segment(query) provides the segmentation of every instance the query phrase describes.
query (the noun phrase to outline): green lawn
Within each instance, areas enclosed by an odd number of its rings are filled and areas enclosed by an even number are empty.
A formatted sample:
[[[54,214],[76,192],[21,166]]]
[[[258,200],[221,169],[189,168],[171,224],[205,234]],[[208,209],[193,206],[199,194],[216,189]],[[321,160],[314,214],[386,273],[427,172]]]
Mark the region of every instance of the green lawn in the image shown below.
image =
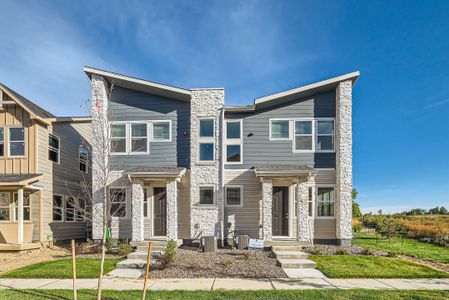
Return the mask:
[[[62,259],[60,260],[55,260],[31,265],[10,271],[3,274],[0,277],[5,278],[62,278],[60,279],[68,278],[72,278],[72,259]],[[79,258],[76,260],[77,268],[77,278],[98,278],[100,267],[100,259]],[[121,259],[106,259],[105,262],[104,272],[105,274],[115,269],[115,266]]]
[[[415,264],[411,262],[395,258],[371,256],[332,255],[326,256],[322,256],[316,255],[309,258],[317,263],[317,268],[330,278],[449,278],[449,273],[423,266]]]
[[[403,254],[418,258],[449,264],[449,247],[445,247],[410,239],[404,239],[403,245],[400,239],[392,239],[391,246],[387,240],[377,241],[375,235],[371,234],[360,234],[355,238],[353,242],[355,245],[376,250],[380,250],[394,254]]]
[[[320,289],[318,290],[287,290],[283,291],[279,290],[273,291],[154,291],[147,291],[147,299],[180,299],[184,300],[189,299],[231,299],[235,300],[246,299],[250,300],[263,299],[325,299],[330,300],[361,299],[379,299],[386,300],[409,299],[449,299],[449,291],[424,290],[418,291],[403,291],[397,290],[393,291],[365,290],[360,289],[346,290],[328,290]],[[66,300],[73,299],[73,295],[71,290],[0,290],[0,299],[8,300],[13,299],[29,300],[27,299],[43,300],[51,299]],[[111,291],[105,290],[103,294],[104,299],[124,300],[141,298],[141,291]],[[96,294],[95,290],[78,290],[78,300],[95,299]]]

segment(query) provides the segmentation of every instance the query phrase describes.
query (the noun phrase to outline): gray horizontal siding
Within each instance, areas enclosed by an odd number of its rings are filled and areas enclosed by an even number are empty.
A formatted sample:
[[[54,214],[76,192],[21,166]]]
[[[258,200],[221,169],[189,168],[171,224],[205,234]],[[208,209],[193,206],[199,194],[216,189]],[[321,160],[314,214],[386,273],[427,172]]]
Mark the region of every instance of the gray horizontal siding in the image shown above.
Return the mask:
[[[137,121],[168,120],[172,121],[172,142],[150,142],[150,153],[147,155],[137,155],[111,156],[111,164],[114,169],[119,169],[126,170],[134,167],[143,166],[188,166],[190,154],[189,137],[188,133],[190,128],[190,104],[186,102],[117,87],[113,91],[111,99],[109,117],[111,121]]]
[[[299,99],[279,106],[248,114],[226,113],[226,119],[243,119],[243,164],[235,165],[225,165],[225,169],[246,169],[257,165],[261,165],[273,163],[280,164],[294,164],[307,165],[319,168],[335,168],[335,153],[292,153],[293,148],[292,141],[269,141],[269,118],[290,118],[313,117],[335,117],[336,112],[335,107],[335,92],[327,92],[304,99]]]

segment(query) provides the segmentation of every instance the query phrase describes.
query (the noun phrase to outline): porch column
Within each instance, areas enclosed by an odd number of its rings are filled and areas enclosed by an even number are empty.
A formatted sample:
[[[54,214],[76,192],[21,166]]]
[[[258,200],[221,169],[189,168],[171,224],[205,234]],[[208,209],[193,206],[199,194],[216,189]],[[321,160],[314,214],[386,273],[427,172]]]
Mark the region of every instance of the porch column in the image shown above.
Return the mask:
[[[132,241],[144,241],[144,227],[143,206],[143,202],[144,194],[143,187],[141,182],[132,182],[132,190],[131,195],[132,199],[131,203],[132,207]]]
[[[266,241],[272,241],[272,203],[273,187],[272,180],[269,180],[262,178],[262,239]]]
[[[297,229],[298,241],[309,242],[311,237],[310,235],[310,231],[308,217],[308,186],[306,185],[306,181],[299,181],[296,186],[296,192],[297,210],[296,214],[297,214]]]
[[[18,189],[18,211],[17,215],[18,227],[18,238],[17,240],[19,245],[23,243],[24,230],[23,217],[23,200],[24,192],[23,194],[23,189],[22,187]]]
[[[177,200],[177,179],[168,179],[166,185],[166,191],[167,209],[166,214],[167,212],[167,222],[166,226],[167,230],[167,238],[170,242],[172,240],[177,241],[178,235],[177,236],[178,230],[178,223]]]

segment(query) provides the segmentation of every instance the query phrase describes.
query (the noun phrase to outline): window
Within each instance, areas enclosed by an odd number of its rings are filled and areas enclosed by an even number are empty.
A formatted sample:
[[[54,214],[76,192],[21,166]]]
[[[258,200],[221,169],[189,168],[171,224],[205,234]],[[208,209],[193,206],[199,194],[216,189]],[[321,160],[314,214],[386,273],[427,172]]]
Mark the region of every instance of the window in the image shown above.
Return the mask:
[[[199,203],[203,205],[213,205],[214,203],[214,188],[211,186],[204,186],[199,188],[199,197],[200,195]]]
[[[76,217],[76,221],[82,222],[85,221],[86,203],[84,199],[79,199],[77,200]]]
[[[226,120],[226,138],[225,142],[226,148],[226,157],[225,162],[229,164],[238,164],[242,163],[242,120]]]
[[[89,151],[86,147],[82,146],[80,146],[79,149],[79,170],[84,173],[88,173],[89,155]]]
[[[162,141],[171,141],[171,122],[169,121],[157,121],[153,122],[153,141],[161,142]]]
[[[148,153],[148,147],[147,128],[147,124],[145,123],[131,123],[131,153]]]
[[[53,195],[53,213],[52,211],[53,217],[53,221],[58,222],[59,222],[63,221],[64,211],[64,204],[63,197],[58,195]]]
[[[334,149],[334,121],[332,120],[317,120],[317,140],[316,149],[319,150],[326,150],[333,151]]]
[[[3,221],[9,221],[10,219],[10,193],[8,192],[0,192],[0,222]]]
[[[309,217],[313,217],[313,189],[314,188],[310,187],[308,189],[308,215]]]
[[[13,128],[9,128],[9,156],[24,156],[25,154],[25,135],[24,128],[22,127],[11,127]]]
[[[111,216],[116,217],[126,217],[126,189],[124,188],[111,188],[110,191],[110,201],[111,205],[110,208],[110,212]]]
[[[143,190],[144,194],[143,203],[144,217],[147,218],[148,216],[148,197],[147,190],[145,187]]]
[[[0,156],[4,156],[4,128],[2,127],[0,127]]]
[[[241,186],[227,186],[225,192],[226,190],[226,206],[233,206],[242,207],[243,205],[242,200],[243,202],[243,187]]]
[[[271,120],[270,127],[270,139],[273,140],[288,140],[290,139],[289,120]]]
[[[49,134],[48,145],[48,158],[49,160],[54,162],[59,163],[60,159],[60,138],[52,134]]]
[[[30,194],[24,192],[23,195],[23,220],[26,221],[30,221],[31,214],[30,199]],[[18,193],[14,193],[14,221],[17,222],[18,220]]]
[[[312,120],[298,120],[300,121],[295,121],[295,150],[300,151],[312,151],[313,149],[313,124]]]
[[[112,124],[111,127],[111,153],[118,153],[120,154],[127,153],[126,124]]]
[[[209,119],[200,119],[199,122],[199,161],[214,161],[214,119],[207,118]]]
[[[333,217],[334,215],[334,208],[335,204],[334,195],[334,188],[332,187],[318,187],[317,190],[317,216],[320,217]]]
[[[68,222],[74,222],[75,220],[75,210],[76,206],[75,199],[71,197],[67,197],[66,200],[65,217],[65,221]]]

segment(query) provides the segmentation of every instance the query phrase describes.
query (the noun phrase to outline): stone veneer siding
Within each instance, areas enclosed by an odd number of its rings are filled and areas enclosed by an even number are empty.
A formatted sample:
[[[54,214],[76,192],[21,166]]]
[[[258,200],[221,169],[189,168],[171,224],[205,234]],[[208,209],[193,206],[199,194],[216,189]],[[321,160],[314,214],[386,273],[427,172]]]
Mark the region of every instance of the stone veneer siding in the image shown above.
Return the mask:
[[[352,131],[352,81],[348,80],[340,83],[336,90],[336,178],[336,236],[339,243],[343,245],[350,244],[352,237],[352,228],[351,224],[352,216]]]
[[[272,205],[273,185],[272,180],[263,178],[262,181],[262,202],[261,200],[262,206],[262,234],[263,234],[262,238],[267,241],[272,241]]]
[[[144,195],[143,186],[141,182],[133,182],[131,188],[131,196],[132,226],[131,231],[132,229],[132,241],[144,241],[144,229],[143,206],[143,201]]]
[[[297,234],[298,240],[306,242],[310,241],[310,231],[308,217],[308,188],[307,181],[301,181],[296,184],[297,215]]]
[[[223,191],[221,183],[222,179],[222,155],[221,151],[222,131],[221,119],[224,103],[224,89],[199,89],[192,91],[190,123],[191,145],[190,170],[191,168],[190,187],[191,217],[191,235],[193,239],[212,235],[217,237],[220,235],[223,212]],[[215,132],[214,141],[215,145],[214,162],[199,162],[199,146],[198,142],[199,132],[199,117],[213,117],[215,121]],[[209,205],[205,206],[199,205],[199,187],[202,185],[214,185],[214,205]]]
[[[177,241],[178,237],[178,216],[177,199],[178,195],[177,190],[177,179],[168,179],[166,185],[166,203],[167,207],[166,212],[167,218],[166,231],[167,239]]]

